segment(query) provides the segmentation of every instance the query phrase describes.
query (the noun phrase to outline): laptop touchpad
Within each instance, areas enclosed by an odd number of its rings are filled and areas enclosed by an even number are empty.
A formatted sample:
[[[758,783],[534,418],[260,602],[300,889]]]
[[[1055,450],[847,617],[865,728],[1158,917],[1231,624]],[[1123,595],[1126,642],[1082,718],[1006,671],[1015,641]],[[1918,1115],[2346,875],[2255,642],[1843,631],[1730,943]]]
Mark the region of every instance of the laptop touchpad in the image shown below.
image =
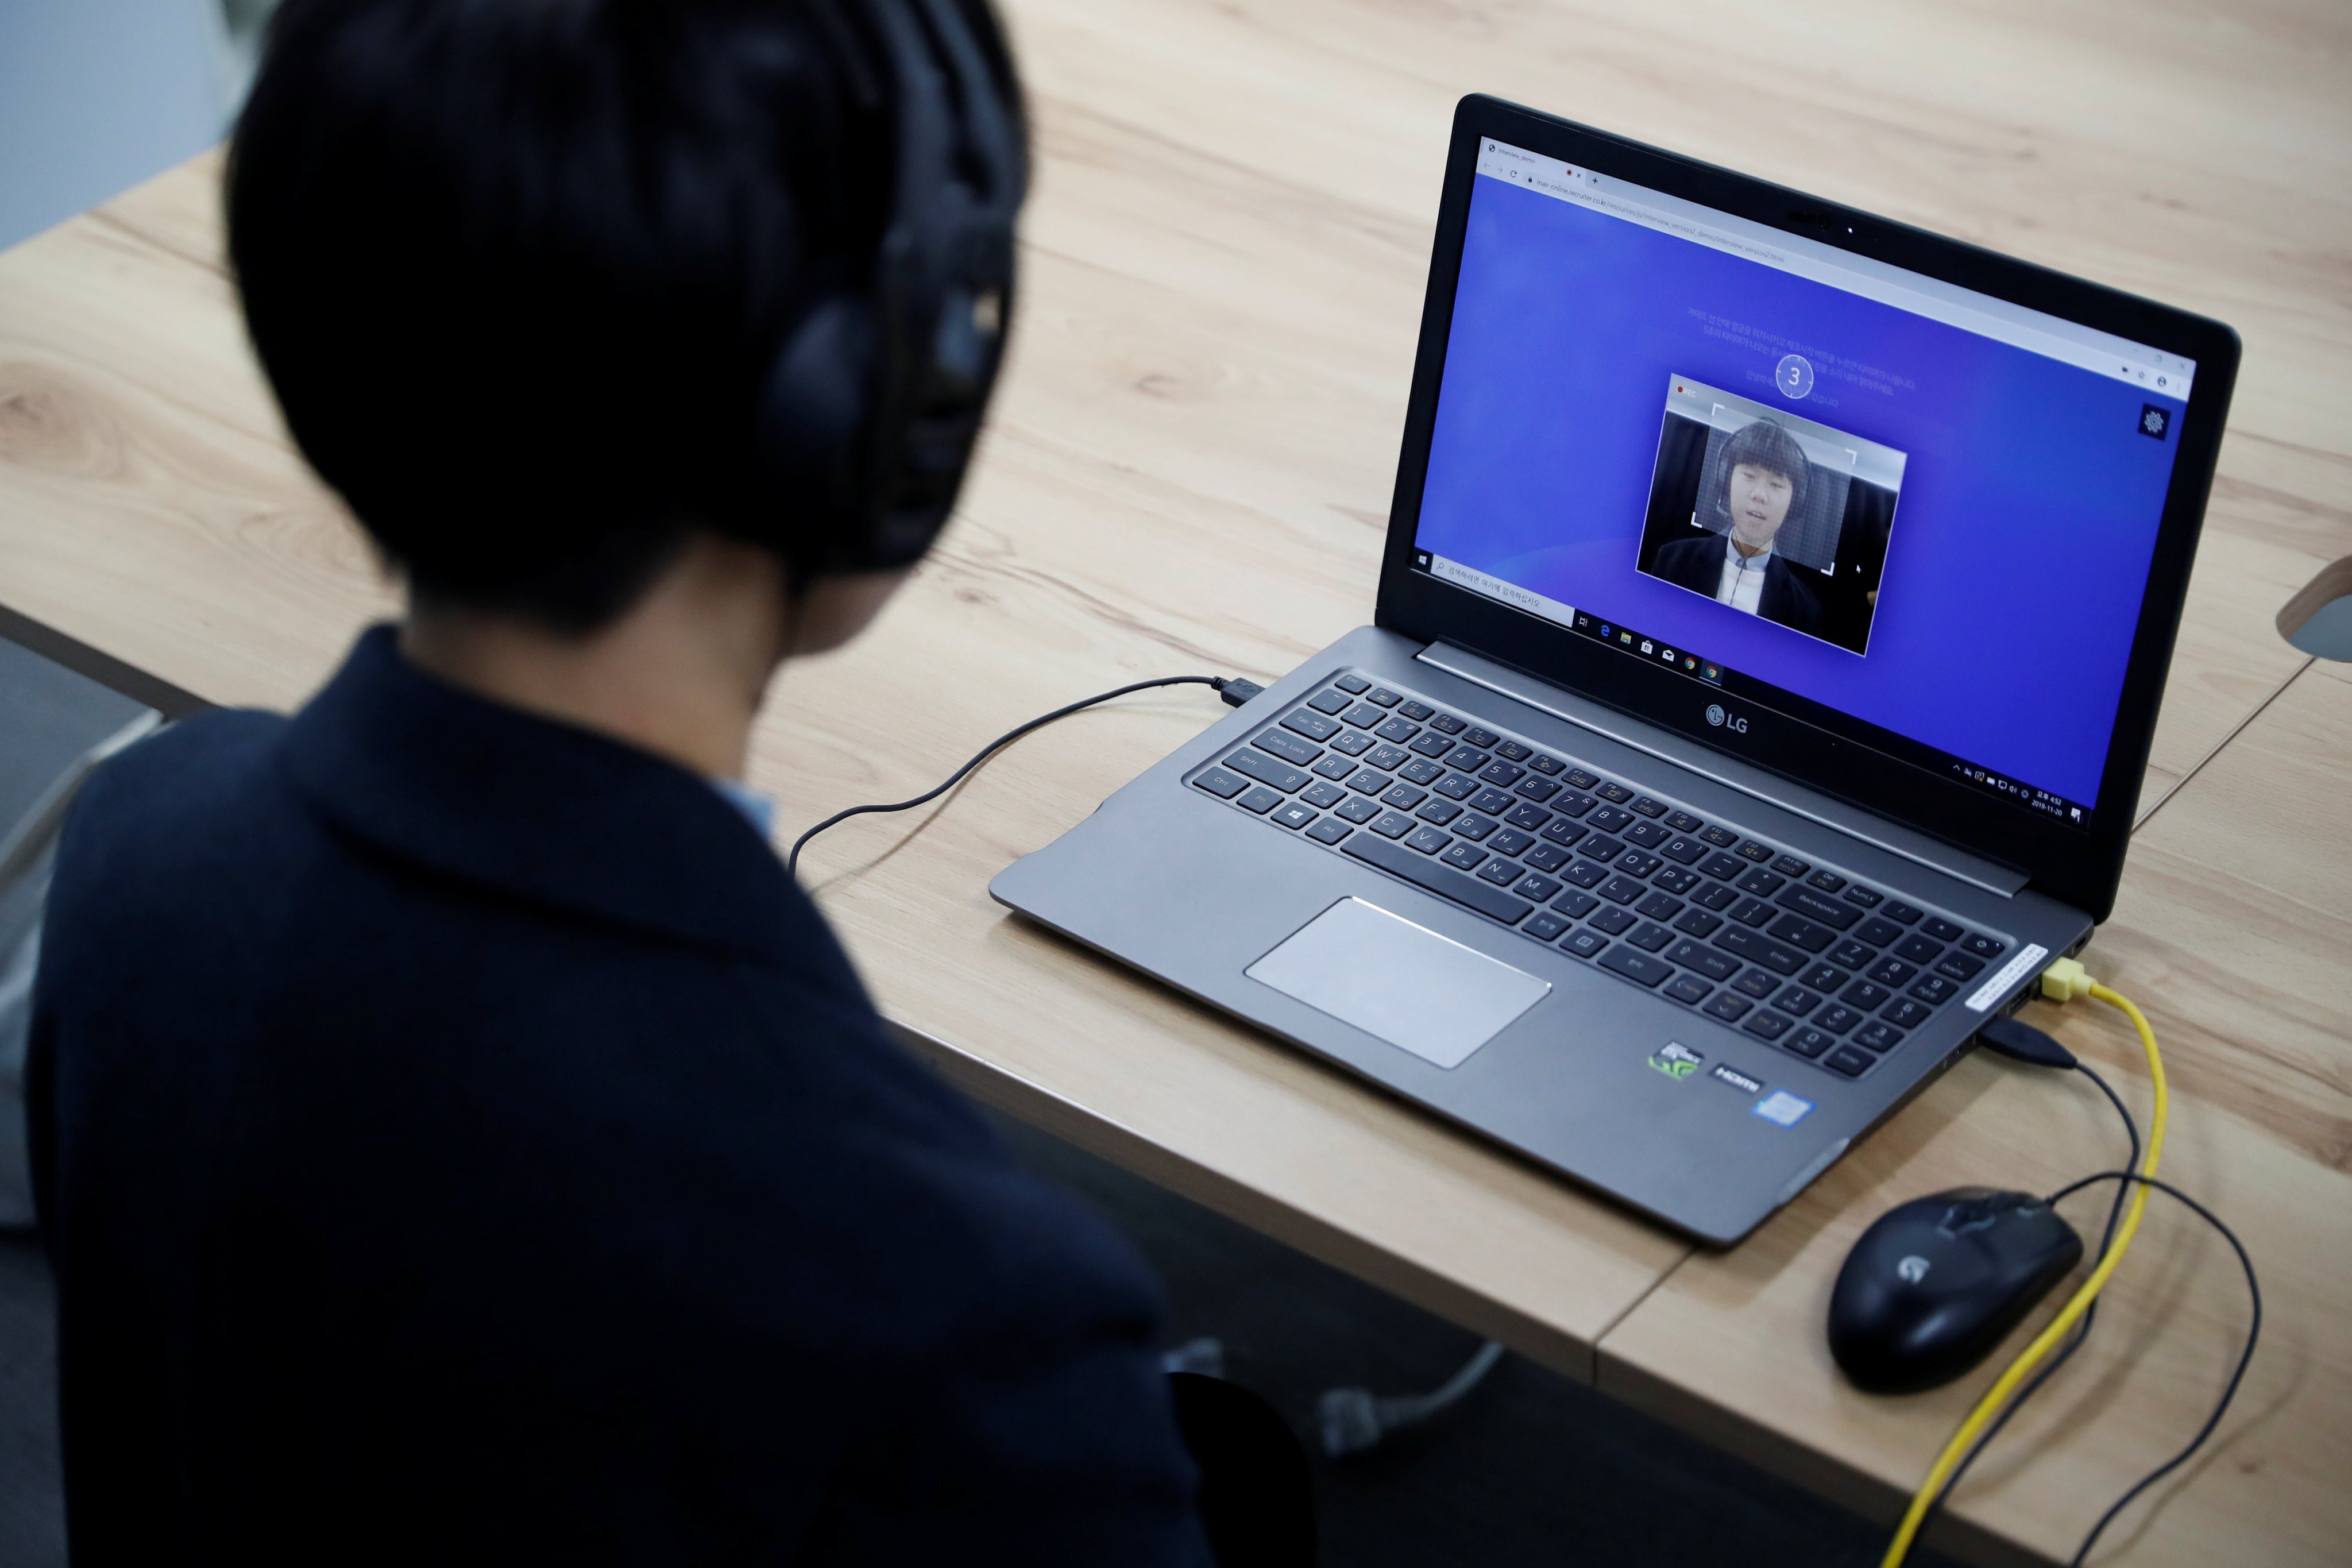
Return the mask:
[[[1341,900],[1252,964],[1245,974],[1286,994],[1444,1068],[1456,1067],[1550,991],[1550,984],[1357,898]]]

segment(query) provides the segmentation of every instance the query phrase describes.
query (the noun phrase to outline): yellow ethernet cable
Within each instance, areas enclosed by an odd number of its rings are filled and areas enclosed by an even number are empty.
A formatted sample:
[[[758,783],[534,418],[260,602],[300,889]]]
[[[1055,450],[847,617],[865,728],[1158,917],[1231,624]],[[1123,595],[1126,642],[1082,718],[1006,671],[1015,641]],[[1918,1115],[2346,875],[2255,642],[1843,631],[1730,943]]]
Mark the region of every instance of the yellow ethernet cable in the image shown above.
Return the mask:
[[[1882,1568],[1900,1568],[1929,1510],[1958,1463],[1983,1429],[2000,1411],[2023,1380],[2067,1333],[2108,1282],[2137,1235],[2150,1189],[2145,1183],[2137,1183],[2112,1247],[2054,1318],[2008,1366],[1953,1433],[1912,1499],[1882,1563]],[[2149,1133],[2138,1175],[2154,1177],[2165,1136],[2168,1100],[2167,1082],[2154,1031],[2140,1009],[2126,997],[2092,979],[2079,962],[2066,957],[2053,962],[2042,973],[2040,983],[2043,996],[2062,1003],[2087,995],[2120,1009],[2134,1024],[2147,1055],[2153,1091],[2153,1110]]]

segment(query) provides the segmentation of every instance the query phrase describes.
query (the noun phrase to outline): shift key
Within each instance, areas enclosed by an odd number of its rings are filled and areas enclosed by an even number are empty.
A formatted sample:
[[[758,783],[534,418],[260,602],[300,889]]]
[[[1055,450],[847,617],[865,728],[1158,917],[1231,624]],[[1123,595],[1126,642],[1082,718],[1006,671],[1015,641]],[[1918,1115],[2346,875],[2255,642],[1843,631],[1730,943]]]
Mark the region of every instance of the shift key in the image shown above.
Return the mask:
[[[1286,793],[1294,792],[1305,786],[1309,781],[1307,773],[1287,766],[1261,752],[1245,748],[1226,758],[1224,765],[1233,771]]]

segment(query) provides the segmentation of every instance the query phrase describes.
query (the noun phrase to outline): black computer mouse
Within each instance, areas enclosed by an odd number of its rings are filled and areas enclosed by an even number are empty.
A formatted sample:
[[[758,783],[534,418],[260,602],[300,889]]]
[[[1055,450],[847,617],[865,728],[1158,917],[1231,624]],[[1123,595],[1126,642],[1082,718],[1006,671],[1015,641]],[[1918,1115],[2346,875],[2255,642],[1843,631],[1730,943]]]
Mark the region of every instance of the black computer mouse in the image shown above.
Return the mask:
[[[1855,1386],[1874,1393],[1916,1393],[1948,1383],[1980,1362],[2041,1298],[2081,1259],[2084,1249],[2080,1236],[2045,1200],[2029,1194],[1966,1186],[1907,1202],[1882,1215],[1852,1247],[1832,1290],[1827,1332],[1834,1359]]]

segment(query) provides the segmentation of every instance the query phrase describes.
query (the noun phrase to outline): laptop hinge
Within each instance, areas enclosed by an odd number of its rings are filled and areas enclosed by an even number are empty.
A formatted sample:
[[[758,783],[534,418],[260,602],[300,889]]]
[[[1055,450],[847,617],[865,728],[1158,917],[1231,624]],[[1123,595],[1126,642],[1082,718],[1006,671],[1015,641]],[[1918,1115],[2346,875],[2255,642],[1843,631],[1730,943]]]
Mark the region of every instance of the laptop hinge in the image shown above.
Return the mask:
[[[1957,848],[1888,818],[1824,795],[1466,650],[1443,642],[1423,647],[1416,659],[1444,672],[1904,859],[2004,898],[2015,897],[2031,879],[2024,872]]]

